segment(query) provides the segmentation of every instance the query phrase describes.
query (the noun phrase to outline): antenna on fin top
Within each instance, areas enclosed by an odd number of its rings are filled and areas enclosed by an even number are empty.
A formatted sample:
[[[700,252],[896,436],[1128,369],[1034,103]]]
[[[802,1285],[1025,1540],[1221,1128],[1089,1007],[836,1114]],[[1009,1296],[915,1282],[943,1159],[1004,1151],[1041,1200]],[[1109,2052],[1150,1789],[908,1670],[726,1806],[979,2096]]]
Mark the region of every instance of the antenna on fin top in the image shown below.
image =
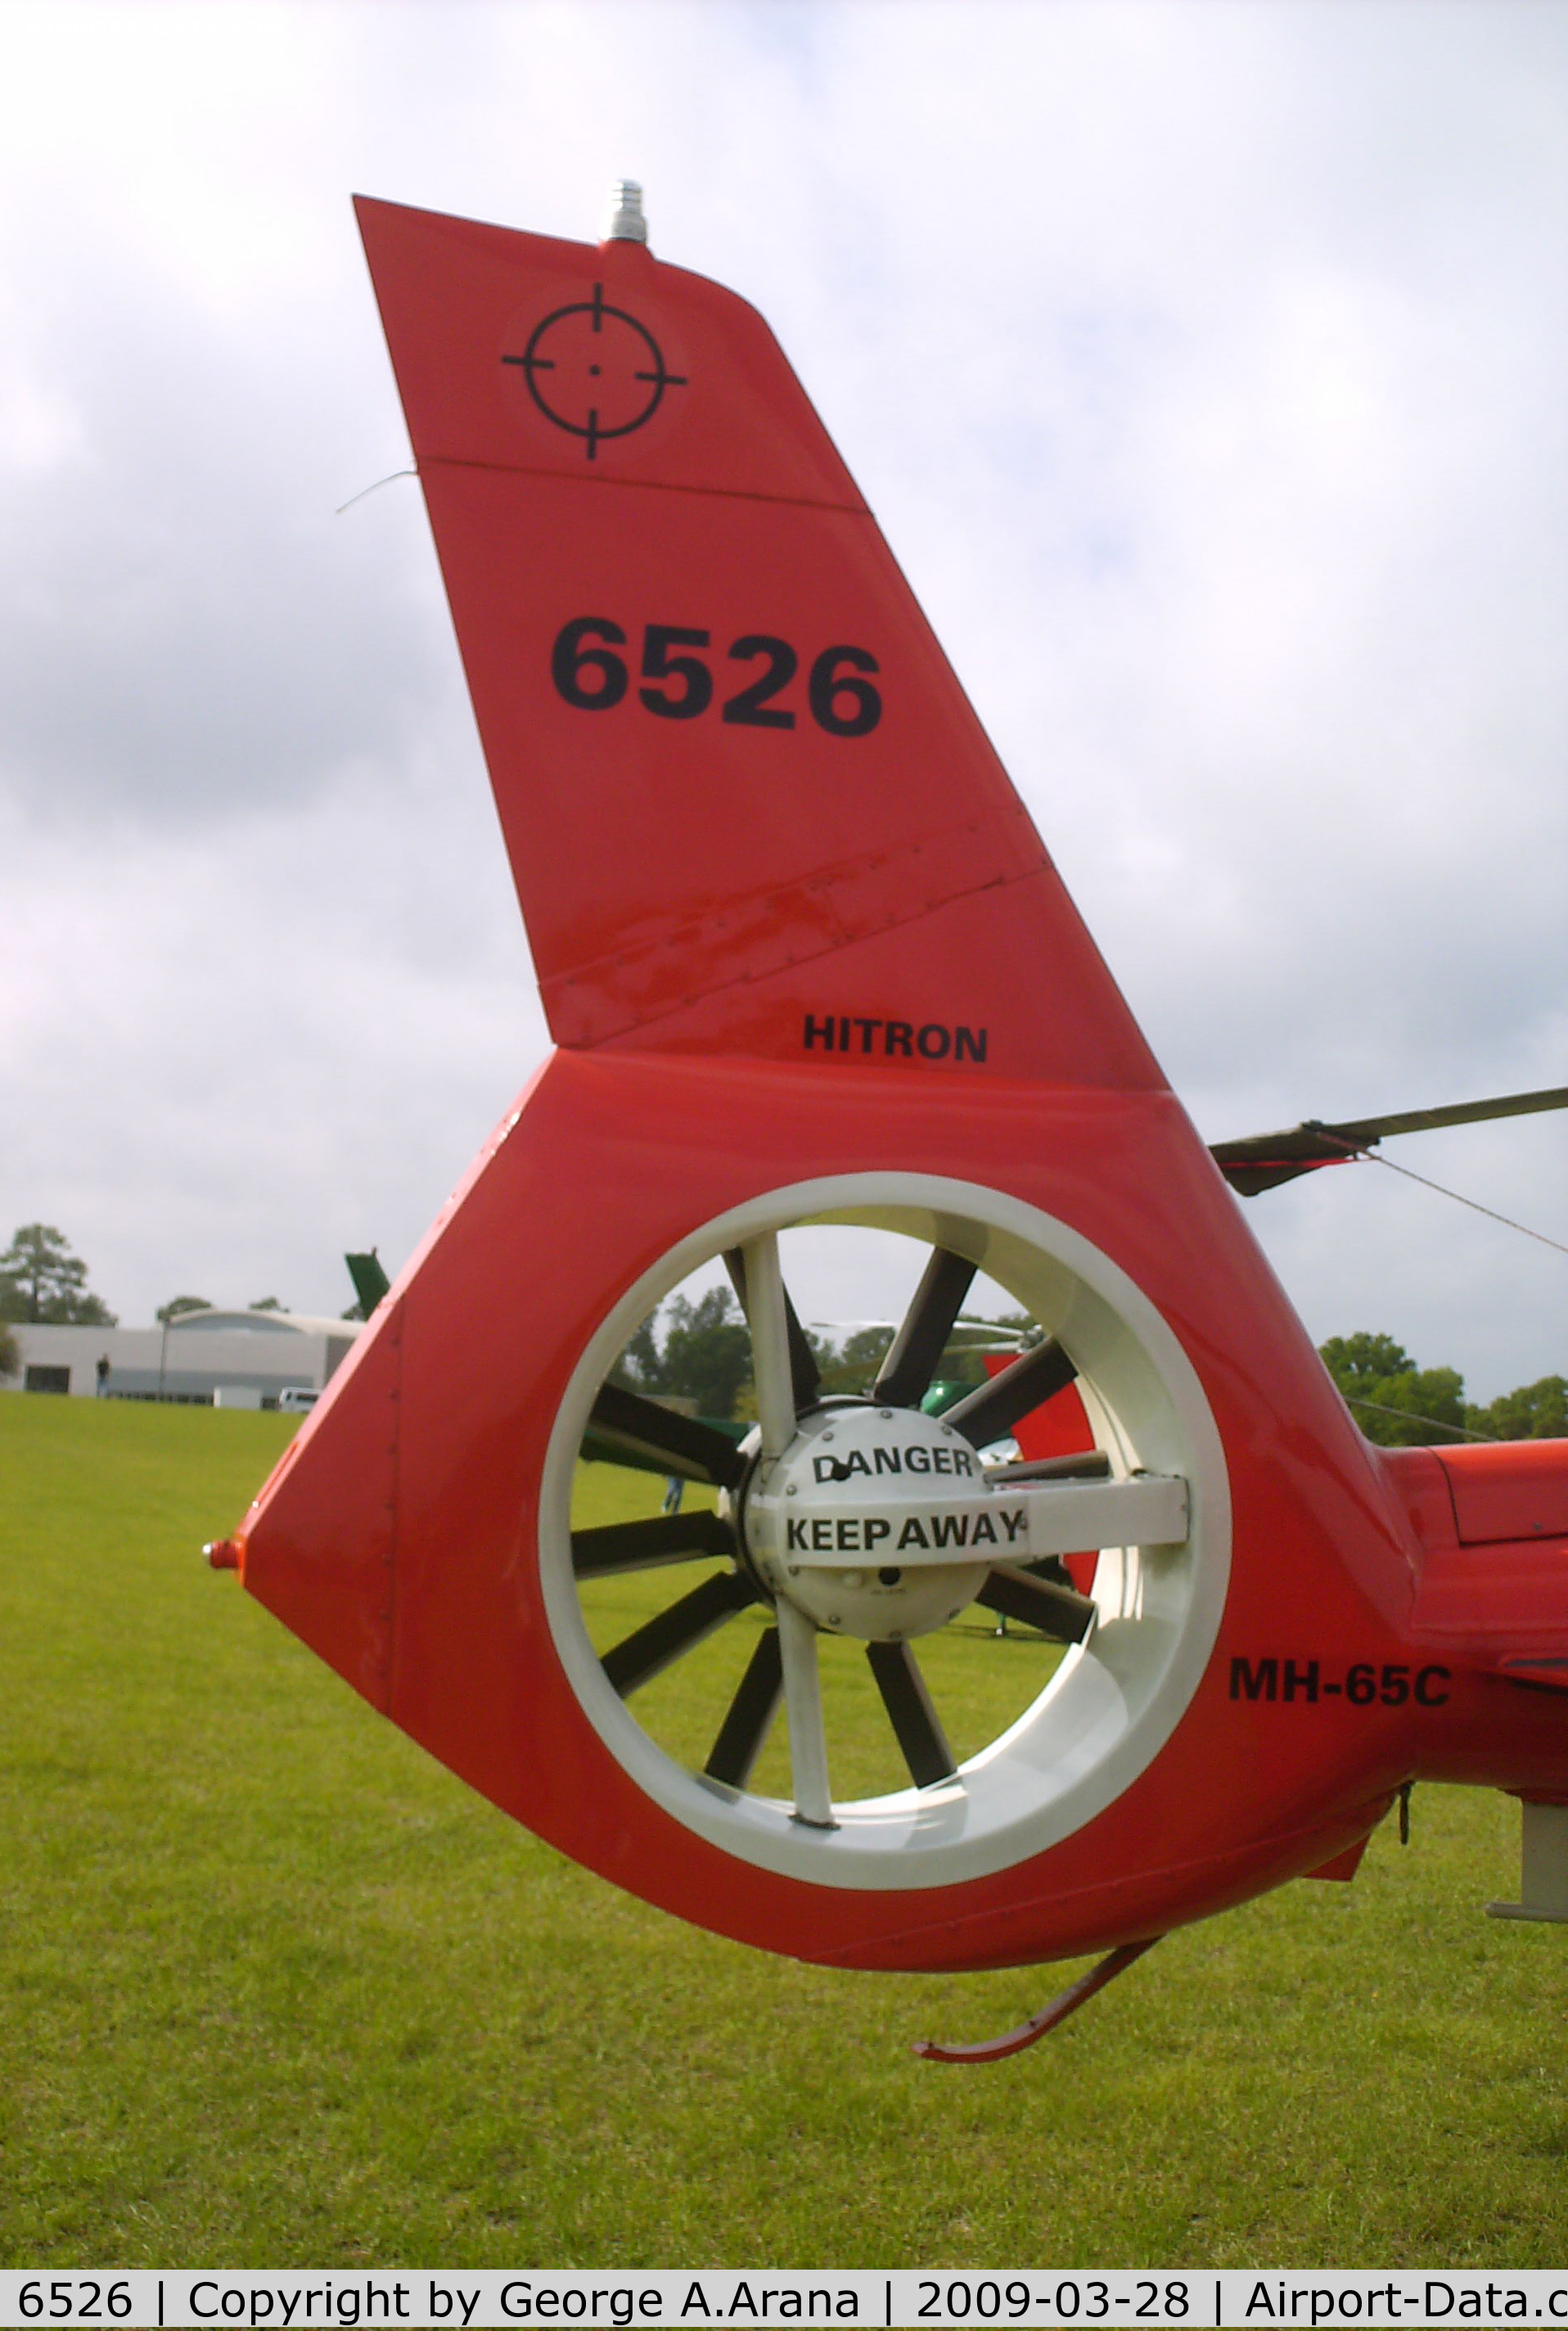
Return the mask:
[[[611,191],[609,221],[603,240],[626,240],[646,244],[648,240],[648,227],[642,206],[642,188],[640,182],[621,179],[613,182]]]

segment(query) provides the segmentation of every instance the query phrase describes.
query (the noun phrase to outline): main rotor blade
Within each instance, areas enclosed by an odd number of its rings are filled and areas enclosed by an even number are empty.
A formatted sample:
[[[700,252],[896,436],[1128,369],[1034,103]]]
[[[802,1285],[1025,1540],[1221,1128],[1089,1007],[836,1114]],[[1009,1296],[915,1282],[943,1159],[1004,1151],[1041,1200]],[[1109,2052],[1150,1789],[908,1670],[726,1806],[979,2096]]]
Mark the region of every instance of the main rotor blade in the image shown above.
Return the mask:
[[[981,1448],[1007,1435],[1023,1417],[1073,1381],[1079,1372],[1064,1349],[1050,1338],[1022,1355],[1005,1370],[942,1413],[942,1422],[960,1432],[974,1447]]]
[[[710,1557],[733,1558],[736,1551],[736,1535],[717,1513],[698,1510],[574,1532],[572,1538],[573,1569],[578,1578],[610,1575]]]
[[[1558,1109],[1568,1106],[1568,1087],[1550,1089],[1429,1109],[1391,1113],[1373,1118],[1329,1125],[1321,1129],[1348,1139],[1373,1143],[1391,1136]]]
[[[1212,1153],[1228,1182],[1242,1195],[1255,1194],[1323,1166],[1349,1160],[1390,1137],[1568,1108],[1568,1086],[1430,1109],[1395,1112],[1361,1119],[1335,1122],[1310,1120],[1288,1130],[1212,1145]]]
[[[836,1827],[832,1814],[814,1623],[797,1607],[781,1596],[776,1606],[792,1768],[792,1787],[796,1818],[804,1824],[823,1828]]]
[[[725,1718],[705,1768],[708,1776],[737,1789],[745,1787],[775,1715],[783,1691],[783,1669],[778,1630],[771,1626],[761,1635]]]
[[[625,1448],[630,1461],[654,1460],[667,1473],[729,1489],[737,1487],[747,1463],[735,1442],[700,1420],[686,1417],[624,1387],[606,1383],[597,1394],[590,1418],[590,1432],[595,1439]]]
[[[917,1407],[931,1383],[975,1274],[975,1266],[960,1256],[940,1248],[934,1250],[903,1322],[883,1362],[870,1395],[874,1402],[892,1406]]]
[[[817,1363],[786,1288],[784,1296],[794,1401],[797,1414],[815,1404],[820,1390],[821,1379]],[[749,1318],[746,1303],[745,1251],[739,1247],[727,1251],[723,1258],[743,1312]]]
[[[736,1571],[714,1575],[605,1654],[601,1664],[615,1690],[624,1698],[712,1632],[733,1613],[761,1599],[749,1580]]]
[[[1064,1643],[1078,1643],[1087,1636],[1096,1616],[1095,1602],[1074,1590],[1012,1567],[996,1566],[974,1598],[983,1606],[1028,1625]]]
[[[867,1646],[867,1657],[916,1787],[927,1788],[954,1776],[957,1767],[922,1675],[908,1643],[870,1641]]]

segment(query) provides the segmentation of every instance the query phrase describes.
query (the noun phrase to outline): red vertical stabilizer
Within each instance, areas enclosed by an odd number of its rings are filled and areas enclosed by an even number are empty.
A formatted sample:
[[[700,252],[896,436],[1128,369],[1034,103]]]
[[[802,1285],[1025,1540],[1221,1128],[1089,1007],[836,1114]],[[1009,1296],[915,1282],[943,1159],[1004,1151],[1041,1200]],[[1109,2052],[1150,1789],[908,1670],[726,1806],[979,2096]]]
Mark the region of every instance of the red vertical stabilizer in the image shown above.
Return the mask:
[[[1157,1070],[880,534],[765,321],[738,296],[624,242],[583,246],[362,200],[358,211],[552,1032],[560,1042],[958,1065],[1042,1080],[1126,1088],[1157,1083]]]

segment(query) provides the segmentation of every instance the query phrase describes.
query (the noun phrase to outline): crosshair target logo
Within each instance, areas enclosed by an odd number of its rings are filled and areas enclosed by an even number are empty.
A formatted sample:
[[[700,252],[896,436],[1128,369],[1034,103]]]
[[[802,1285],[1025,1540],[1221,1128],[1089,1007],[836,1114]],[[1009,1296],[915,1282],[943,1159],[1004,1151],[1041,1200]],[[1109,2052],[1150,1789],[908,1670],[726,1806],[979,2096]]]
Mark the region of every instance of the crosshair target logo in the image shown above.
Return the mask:
[[[668,389],[687,385],[685,377],[669,372],[655,337],[634,316],[604,301],[602,284],[594,284],[592,299],[556,309],[537,325],[522,355],[502,355],[501,363],[522,368],[533,403],[553,424],[584,441],[586,459],[595,460],[600,442],[631,434],[652,418]]]

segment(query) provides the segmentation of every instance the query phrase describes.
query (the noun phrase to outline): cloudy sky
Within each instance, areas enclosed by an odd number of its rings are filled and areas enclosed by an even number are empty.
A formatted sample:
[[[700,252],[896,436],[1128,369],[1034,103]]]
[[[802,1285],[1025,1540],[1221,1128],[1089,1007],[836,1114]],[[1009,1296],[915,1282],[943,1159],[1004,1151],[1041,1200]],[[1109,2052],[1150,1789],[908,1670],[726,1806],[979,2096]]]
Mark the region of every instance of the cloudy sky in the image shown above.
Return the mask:
[[[409,456],[347,199],[353,190],[591,240],[613,175],[643,179],[658,253],[734,284],[769,316],[870,500],[1167,1070],[1208,1137],[1568,1081],[1568,6],[1549,0],[753,0],[157,5],[0,6],[0,1222],[61,1224],[128,1324],[176,1291],[340,1309],[347,1244],[400,1262],[546,1042],[415,484],[404,478],[335,513]],[[1251,1216],[1315,1335],[1372,1326],[1464,1371],[1479,1396],[1568,1365],[1568,1258],[1367,1165],[1257,1201]],[[1392,1156],[1568,1243],[1568,1118],[1396,1143]]]

